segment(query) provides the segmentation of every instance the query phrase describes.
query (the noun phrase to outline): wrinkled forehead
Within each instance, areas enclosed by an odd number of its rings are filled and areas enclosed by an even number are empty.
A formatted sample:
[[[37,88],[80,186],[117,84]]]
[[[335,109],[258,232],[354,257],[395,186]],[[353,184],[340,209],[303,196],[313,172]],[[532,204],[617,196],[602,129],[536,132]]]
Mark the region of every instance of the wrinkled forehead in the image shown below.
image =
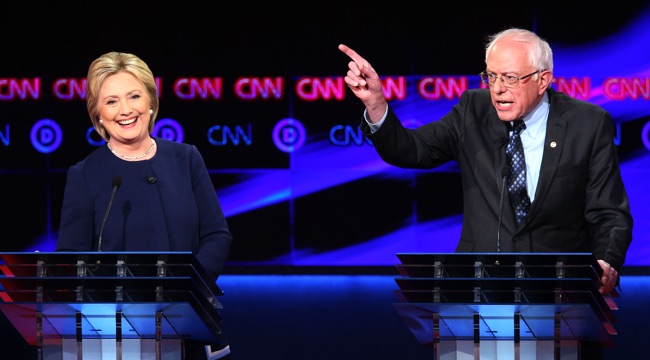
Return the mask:
[[[503,39],[494,44],[494,45],[488,53],[486,59],[487,70],[496,73],[521,73],[526,71],[532,67],[529,54],[529,44],[525,42],[517,41],[509,39]]]

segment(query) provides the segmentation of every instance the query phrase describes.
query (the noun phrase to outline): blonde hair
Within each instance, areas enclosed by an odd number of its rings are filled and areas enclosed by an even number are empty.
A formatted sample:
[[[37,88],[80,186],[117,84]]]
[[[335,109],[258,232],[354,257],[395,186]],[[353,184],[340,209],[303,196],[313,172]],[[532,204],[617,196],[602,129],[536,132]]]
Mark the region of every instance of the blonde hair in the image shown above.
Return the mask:
[[[104,81],[110,76],[121,72],[125,72],[132,75],[142,82],[147,92],[150,108],[152,112],[148,128],[150,134],[152,131],[159,108],[159,104],[158,91],[153,73],[145,62],[135,55],[127,53],[115,52],[110,52],[100,56],[92,62],[87,73],[86,86],[86,92],[87,110],[94,128],[101,137],[106,141],[110,141],[110,136],[99,122],[100,117],[97,103],[100,89]]]

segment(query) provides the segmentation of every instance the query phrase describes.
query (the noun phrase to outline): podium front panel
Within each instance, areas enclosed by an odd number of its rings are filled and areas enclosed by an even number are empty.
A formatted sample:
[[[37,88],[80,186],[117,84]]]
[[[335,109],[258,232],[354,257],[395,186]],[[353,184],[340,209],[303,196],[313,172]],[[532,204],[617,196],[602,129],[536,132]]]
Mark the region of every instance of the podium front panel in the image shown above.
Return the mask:
[[[401,276],[394,279],[399,288],[395,293],[399,301],[394,305],[402,319],[422,345],[433,345],[443,340],[468,341],[552,341],[574,342],[587,340],[599,342],[605,346],[613,343],[611,336],[616,334],[613,324],[616,320],[612,310],[613,301],[599,293],[601,269],[591,254],[576,253],[405,253],[396,255],[403,263],[395,265]]]
[[[192,254],[188,252],[140,253],[106,253],[100,252],[80,253],[54,252],[50,253],[0,253],[0,309],[28,343],[32,345],[58,343],[63,339],[180,339],[188,339],[212,342],[221,331],[219,326],[221,305],[216,297],[224,295],[216,284],[210,281]]]

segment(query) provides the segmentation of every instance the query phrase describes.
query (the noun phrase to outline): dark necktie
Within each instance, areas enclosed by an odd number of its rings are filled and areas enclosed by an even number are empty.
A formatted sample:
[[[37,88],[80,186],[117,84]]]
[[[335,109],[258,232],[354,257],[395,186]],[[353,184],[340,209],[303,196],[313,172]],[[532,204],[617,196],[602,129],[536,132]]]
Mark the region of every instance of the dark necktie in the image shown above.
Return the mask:
[[[523,120],[514,120],[513,126],[508,143],[506,147],[506,153],[510,168],[510,176],[508,182],[508,189],[509,197],[517,222],[520,223],[524,220],[530,207],[530,200],[527,192],[526,181],[526,167],[523,146],[521,141],[520,134],[526,127]]]

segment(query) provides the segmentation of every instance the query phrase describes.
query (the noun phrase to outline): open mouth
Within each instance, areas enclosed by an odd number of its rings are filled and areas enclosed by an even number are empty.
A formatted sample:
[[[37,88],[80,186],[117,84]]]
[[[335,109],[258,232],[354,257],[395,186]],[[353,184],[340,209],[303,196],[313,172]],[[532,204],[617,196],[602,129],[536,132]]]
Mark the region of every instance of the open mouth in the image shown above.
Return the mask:
[[[129,119],[126,120],[118,121],[117,122],[118,124],[122,126],[124,126],[132,124],[137,121],[137,117]]]

